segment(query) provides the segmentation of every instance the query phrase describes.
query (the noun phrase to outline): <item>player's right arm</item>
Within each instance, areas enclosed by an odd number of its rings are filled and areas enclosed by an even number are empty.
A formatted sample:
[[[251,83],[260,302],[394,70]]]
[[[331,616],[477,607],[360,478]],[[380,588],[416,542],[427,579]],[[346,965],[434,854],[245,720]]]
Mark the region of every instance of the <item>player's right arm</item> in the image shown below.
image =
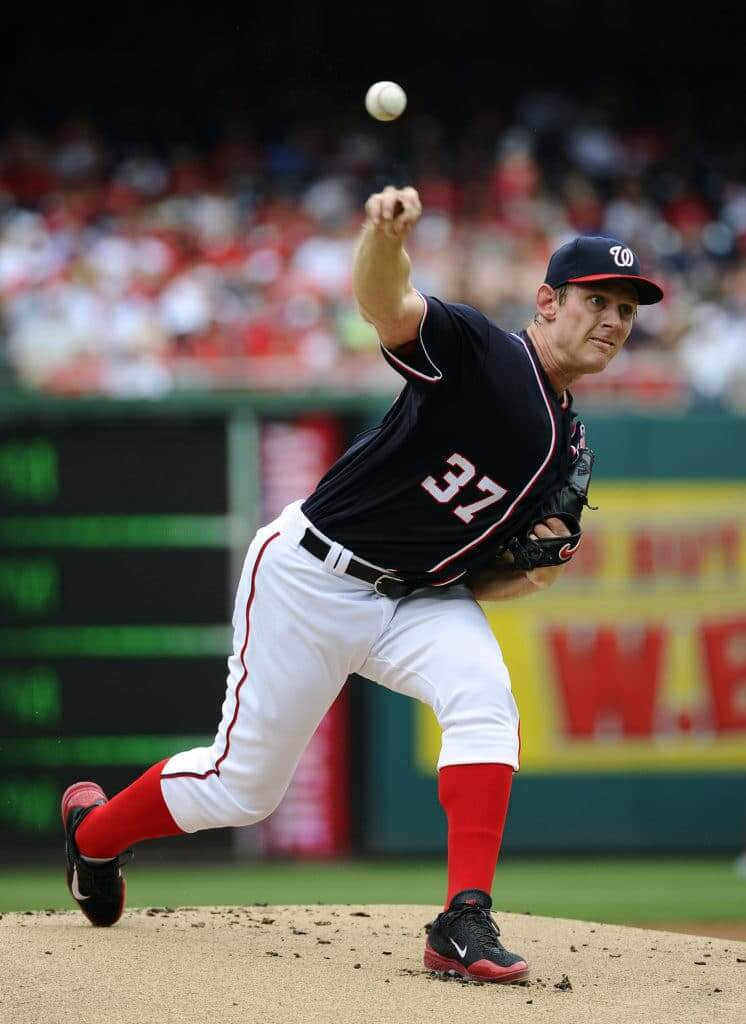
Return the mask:
[[[470,580],[469,586],[475,598],[479,601],[505,601],[528,595],[535,592],[536,588],[528,578],[526,573],[518,570],[505,569],[484,571]]]
[[[389,186],[381,192],[371,195],[366,203],[366,222],[356,249],[352,270],[353,291],[362,317],[376,328],[381,342],[389,350],[400,348],[416,338],[425,308],[424,298],[413,288],[410,278],[411,263],[404,247],[405,237],[421,215],[422,210],[418,194],[414,188],[397,189]]]
[[[403,244],[409,232],[421,217],[422,209],[416,190],[410,187],[399,189],[388,187],[381,192],[371,195],[365,205],[366,221],[356,248],[352,268],[353,291],[362,317],[377,329],[384,357],[393,369],[424,396],[437,394],[443,383],[447,389],[462,376],[463,367],[467,364],[466,376],[480,376],[493,327],[483,313],[468,305],[450,303],[433,296],[423,296],[413,286],[410,279],[411,263]]]
[[[508,600],[527,595],[554,585],[565,566],[545,566],[526,572],[511,568],[512,556],[508,552],[496,561],[494,568],[487,568],[470,580],[470,587],[476,599],[482,601],[497,601]],[[550,517],[546,520],[533,525],[533,533],[539,538],[550,538],[560,536],[569,536],[569,531],[563,521],[555,517]]]

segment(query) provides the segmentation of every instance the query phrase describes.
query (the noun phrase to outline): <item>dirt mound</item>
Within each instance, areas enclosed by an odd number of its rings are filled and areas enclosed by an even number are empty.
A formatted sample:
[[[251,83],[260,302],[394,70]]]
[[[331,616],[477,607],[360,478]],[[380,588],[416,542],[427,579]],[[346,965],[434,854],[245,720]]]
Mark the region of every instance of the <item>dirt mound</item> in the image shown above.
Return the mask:
[[[92,929],[78,912],[9,914],[0,917],[0,1021],[21,1024],[185,1024],[197,1022],[284,1024],[390,1024],[449,1024],[461,1020],[551,1021],[555,1024],[709,1022],[741,1024],[746,1000],[746,942],[524,915],[498,914],[506,946],[525,955],[532,968],[526,980],[510,985],[487,985],[440,979],[423,971],[422,953],[426,924],[439,909],[419,906],[263,906],[225,908],[153,908],[129,911],[113,929]]]

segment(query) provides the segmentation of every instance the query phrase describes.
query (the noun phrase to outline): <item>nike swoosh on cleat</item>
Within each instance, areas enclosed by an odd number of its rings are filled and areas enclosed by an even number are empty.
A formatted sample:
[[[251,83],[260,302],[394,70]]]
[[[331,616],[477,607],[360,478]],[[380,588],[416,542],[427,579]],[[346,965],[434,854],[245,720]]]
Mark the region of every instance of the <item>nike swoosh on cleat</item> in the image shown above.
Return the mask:
[[[78,876],[77,867],[74,867],[71,885],[71,890],[73,897],[80,902],[91,897],[81,893],[78,886]]]
[[[464,958],[466,954],[468,946],[464,945],[463,949],[451,938],[449,939],[461,957]]]

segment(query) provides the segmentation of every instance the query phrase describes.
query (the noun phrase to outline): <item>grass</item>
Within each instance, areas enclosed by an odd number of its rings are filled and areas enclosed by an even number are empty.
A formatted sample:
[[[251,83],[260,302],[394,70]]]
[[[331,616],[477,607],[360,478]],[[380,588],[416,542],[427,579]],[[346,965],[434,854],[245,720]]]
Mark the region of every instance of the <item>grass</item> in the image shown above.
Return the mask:
[[[736,877],[732,859],[648,860],[612,859],[533,860],[507,861],[498,866],[493,894],[497,910],[618,923],[697,921],[746,921],[746,880]],[[205,864],[201,866],[147,866],[134,863],[128,868],[128,906],[158,906],[237,905],[264,902],[271,904],[346,903],[440,904],[444,894],[445,870],[441,862],[374,862],[279,864]],[[0,912],[72,907],[61,869],[0,870]]]

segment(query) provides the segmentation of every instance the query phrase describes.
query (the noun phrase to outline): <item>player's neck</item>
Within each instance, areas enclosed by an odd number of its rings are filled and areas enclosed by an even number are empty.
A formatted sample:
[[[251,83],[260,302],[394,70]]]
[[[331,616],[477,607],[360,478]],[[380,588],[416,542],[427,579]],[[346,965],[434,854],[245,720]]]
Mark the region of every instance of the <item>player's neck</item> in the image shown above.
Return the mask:
[[[540,324],[532,323],[526,331],[532,343],[538,358],[555,392],[559,396],[576,381],[581,374],[567,370],[557,357],[556,353]]]

